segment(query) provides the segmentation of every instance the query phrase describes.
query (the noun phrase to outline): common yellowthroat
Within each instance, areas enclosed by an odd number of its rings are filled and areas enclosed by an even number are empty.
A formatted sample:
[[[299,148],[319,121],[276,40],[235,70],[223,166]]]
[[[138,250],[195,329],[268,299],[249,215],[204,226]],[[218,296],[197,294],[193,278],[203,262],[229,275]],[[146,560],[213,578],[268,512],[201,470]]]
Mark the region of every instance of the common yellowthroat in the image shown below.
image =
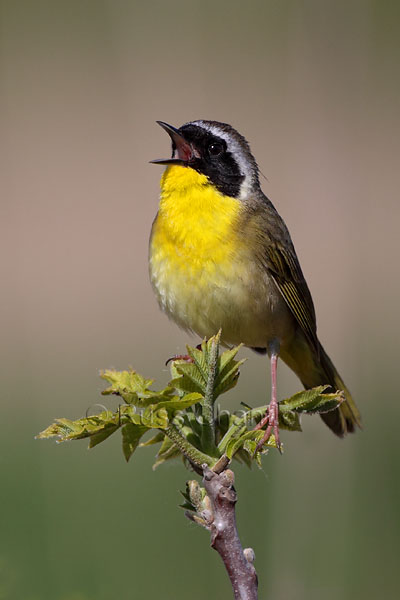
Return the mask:
[[[335,410],[321,415],[322,419],[334,433],[341,437],[360,426],[360,414],[350,394],[317,337],[314,305],[286,225],[270,201],[261,190],[258,167],[246,139],[228,124],[213,121],[199,120],[184,124],[179,129],[158,120],[159,125],[168,133],[172,141],[172,158],[150,161],[167,166],[162,176],[159,210],[153,224],[150,242],[150,278],[160,306],[178,325],[203,337],[211,337],[221,328],[223,342],[227,345],[242,343],[260,353],[268,354],[270,359],[272,390],[268,411],[258,427],[267,427],[260,447],[273,431],[279,447],[278,412],[276,381],[278,355],[296,373],[305,388],[326,384],[345,393],[345,401]]]

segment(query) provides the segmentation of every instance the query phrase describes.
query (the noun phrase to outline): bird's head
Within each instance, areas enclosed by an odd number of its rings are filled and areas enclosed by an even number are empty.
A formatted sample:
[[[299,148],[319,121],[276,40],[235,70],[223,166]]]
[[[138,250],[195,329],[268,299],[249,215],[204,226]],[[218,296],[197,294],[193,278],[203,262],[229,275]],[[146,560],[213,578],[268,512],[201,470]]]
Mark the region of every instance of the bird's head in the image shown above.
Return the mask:
[[[207,177],[212,184],[224,195],[244,200],[251,194],[259,188],[258,169],[256,161],[251,153],[249,145],[245,138],[228,124],[212,121],[198,120],[184,124],[178,129],[162,121],[156,121],[169,135],[172,142],[172,157],[168,159],[158,159],[150,162],[157,164],[170,165],[178,165],[186,168],[190,168]]]

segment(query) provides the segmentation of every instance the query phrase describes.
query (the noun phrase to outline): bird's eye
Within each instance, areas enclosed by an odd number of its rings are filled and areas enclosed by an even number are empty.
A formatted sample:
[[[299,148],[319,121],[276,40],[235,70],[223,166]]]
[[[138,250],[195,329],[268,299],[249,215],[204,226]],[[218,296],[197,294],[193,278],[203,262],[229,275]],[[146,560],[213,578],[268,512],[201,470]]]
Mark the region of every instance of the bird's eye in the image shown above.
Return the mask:
[[[215,142],[216,143],[211,143],[208,147],[208,152],[210,156],[215,157],[216,157],[222,154],[224,150],[223,146],[221,143]]]

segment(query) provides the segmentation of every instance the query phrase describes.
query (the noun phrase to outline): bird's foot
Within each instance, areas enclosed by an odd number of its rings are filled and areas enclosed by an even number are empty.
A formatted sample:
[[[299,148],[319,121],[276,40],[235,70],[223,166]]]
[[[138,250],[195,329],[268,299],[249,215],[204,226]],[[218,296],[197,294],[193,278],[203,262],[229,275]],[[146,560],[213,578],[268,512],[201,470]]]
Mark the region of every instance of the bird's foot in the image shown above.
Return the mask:
[[[267,408],[266,414],[254,429],[258,430],[262,429],[266,424],[267,426],[264,435],[258,444],[257,443],[256,452],[260,451],[262,447],[269,438],[273,432],[277,448],[281,453],[281,444],[279,434],[279,407],[277,401],[271,401]]]
[[[165,364],[166,366],[171,362],[178,361],[176,360],[181,360],[190,363],[194,363],[194,359],[189,355],[175,355],[167,359]],[[201,344],[198,344],[196,347],[197,350],[201,350]]]
[[[189,363],[193,363],[194,361],[192,357],[188,355],[175,355],[169,358],[168,358],[165,364],[166,366],[171,362],[177,361],[179,360],[184,361]]]

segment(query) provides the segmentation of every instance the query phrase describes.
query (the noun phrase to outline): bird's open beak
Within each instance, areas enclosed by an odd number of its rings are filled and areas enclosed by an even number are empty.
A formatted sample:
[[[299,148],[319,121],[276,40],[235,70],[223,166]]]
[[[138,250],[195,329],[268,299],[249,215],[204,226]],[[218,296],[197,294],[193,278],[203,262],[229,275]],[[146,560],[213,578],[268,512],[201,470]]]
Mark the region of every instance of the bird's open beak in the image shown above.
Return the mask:
[[[173,147],[173,156],[169,159],[157,159],[149,161],[154,164],[171,165],[179,165],[186,166],[194,158],[195,154],[191,146],[184,138],[178,129],[162,121],[156,121],[169,135],[172,141]]]

